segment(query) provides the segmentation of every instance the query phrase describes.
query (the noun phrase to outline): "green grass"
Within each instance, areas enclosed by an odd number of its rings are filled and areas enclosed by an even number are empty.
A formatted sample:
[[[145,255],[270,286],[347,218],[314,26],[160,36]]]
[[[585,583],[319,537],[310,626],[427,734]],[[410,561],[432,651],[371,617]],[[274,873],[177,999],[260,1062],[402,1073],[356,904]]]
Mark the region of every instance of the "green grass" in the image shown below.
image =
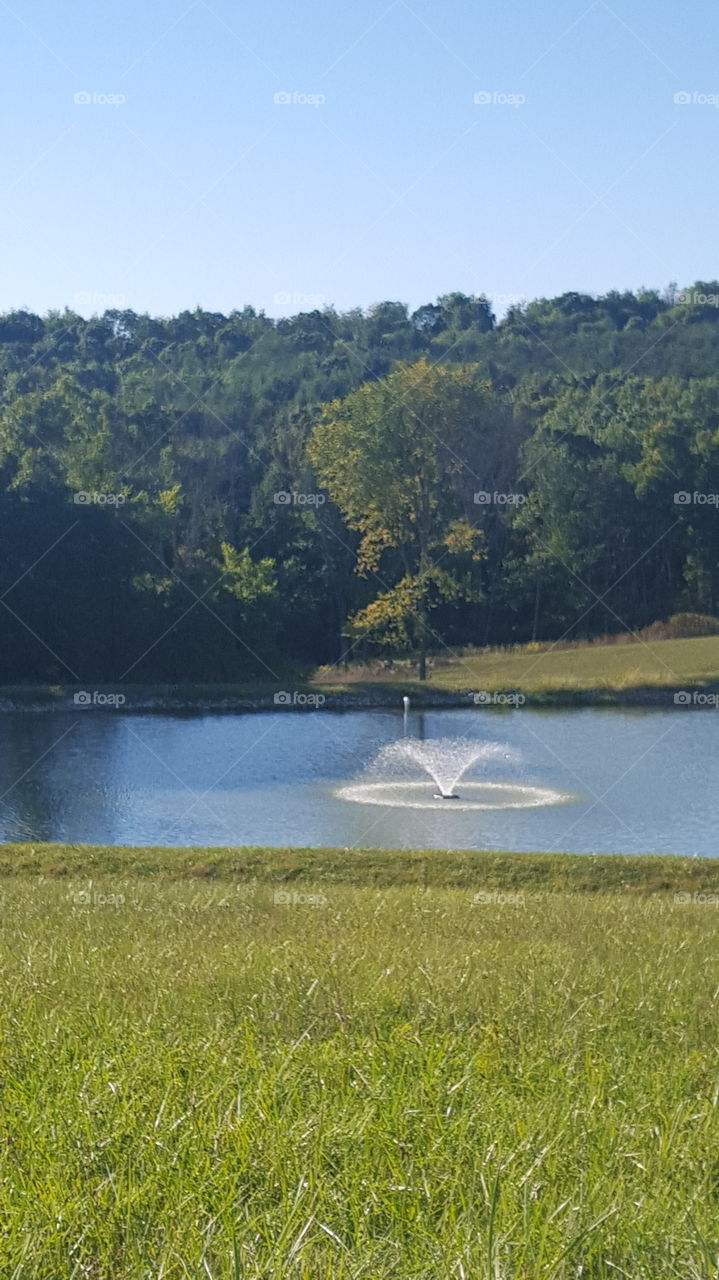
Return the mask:
[[[679,690],[719,686],[719,636],[698,638],[606,645],[590,645],[573,648],[559,648],[526,646],[508,651],[493,650],[470,652],[450,661],[438,657],[424,688],[446,691],[519,690],[529,695],[541,696],[564,692],[569,694],[590,690],[609,694],[637,690]],[[401,672],[389,670],[368,682],[364,672],[357,679],[366,687],[376,689],[384,684],[409,691],[421,687],[410,667]],[[317,678],[322,687],[347,689],[353,685],[352,672],[335,686],[321,670]]]
[[[632,856],[437,850],[432,851],[342,848],[192,847],[187,848],[37,844],[0,844],[0,881],[20,875],[44,878],[126,876],[136,879],[151,877],[167,883],[177,880],[214,880],[218,882],[278,886],[292,883],[300,887],[316,884],[361,887],[406,887],[472,889],[478,885],[499,889],[646,894],[692,891],[719,892],[719,860],[651,854]]]
[[[718,864],[699,860],[323,850],[121,850],[37,845],[2,847],[0,952],[0,1275],[11,1280],[546,1280],[651,1280],[716,1278],[719,1244],[717,908],[705,902],[676,903],[675,891],[719,891]]]
[[[466,651],[453,658],[440,654],[433,659],[428,680],[421,685],[416,676],[416,664],[404,661],[389,668],[319,668],[314,674],[285,671],[280,681],[248,680],[232,683],[164,685],[98,685],[98,693],[124,694],[124,709],[185,710],[228,707],[249,709],[272,708],[279,687],[301,693],[321,693],[331,699],[369,705],[400,699],[404,692],[416,696],[423,694],[464,695],[475,692],[520,691],[533,701],[574,701],[589,693],[594,700],[610,702],[628,694],[655,700],[664,691],[670,706],[672,691],[719,689],[719,636],[697,638],[555,648],[550,645]],[[74,686],[29,686],[0,686],[0,697],[19,709],[28,706],[73,709]]]

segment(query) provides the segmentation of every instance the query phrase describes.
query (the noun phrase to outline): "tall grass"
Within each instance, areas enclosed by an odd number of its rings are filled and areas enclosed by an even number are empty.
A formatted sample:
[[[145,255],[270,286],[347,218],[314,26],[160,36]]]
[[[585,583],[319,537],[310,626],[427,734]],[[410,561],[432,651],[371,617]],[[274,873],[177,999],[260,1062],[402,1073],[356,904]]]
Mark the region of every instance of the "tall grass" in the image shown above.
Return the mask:
[[[3,1096],[0,1114],[0,1275],[18,1280],[441,1280],[698,1279],[717,1276],[719,1250],[717,1104],[719,1098],[717,909],[708,903],[678,904],[671,894],[545,892],[527,889],[499,895],[478,880],[464,888],[285,882],[282,901],[269,881],[176,877],[157,871],[150,875],[5,876],[1,882],[0,991]]]
[[[548,644],[519,646],[513,649],[466,650],[452,658],[447,652],[438,654],[431,665],[425,690],[464,691],[515,689],[534,696],[592,691],[609,695],[635,690],[667,690],[667,707],[673,706],[672,691],[716,686],[719,681],[719,635],[698,638],[663,639],[623,644],[588,644],[571,647]],[[365,684],[370,692],[384,685],[397,691],[420,692],[415,666],[407,662],[394,665],[318,671],[314,680],[327,690]]]

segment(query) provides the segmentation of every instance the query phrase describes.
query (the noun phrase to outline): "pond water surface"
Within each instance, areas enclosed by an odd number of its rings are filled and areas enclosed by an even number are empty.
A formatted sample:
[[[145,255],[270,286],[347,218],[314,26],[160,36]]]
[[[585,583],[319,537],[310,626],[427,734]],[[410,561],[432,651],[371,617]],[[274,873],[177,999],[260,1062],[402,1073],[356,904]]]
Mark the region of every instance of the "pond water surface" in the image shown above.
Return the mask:
[[[468,709],[402,713],[383,710],[343,712],[279,710],[263,714],[131,715],[89,708],[72,713],[4,713],[0,719],[0,841],[37,840],[107,844],[362,846],[660,853],[717,856],[719,716],[712,711],[635,709],[510,710]],[[507,747],[469,770],[456,786],[461,800],[474,796],[480,805],[432,801],[436,788],[420,766],[405,775],[395,797],[364,785],[394,781],[372,765],[381,750],[404,736],[426,742],[439,737]]]

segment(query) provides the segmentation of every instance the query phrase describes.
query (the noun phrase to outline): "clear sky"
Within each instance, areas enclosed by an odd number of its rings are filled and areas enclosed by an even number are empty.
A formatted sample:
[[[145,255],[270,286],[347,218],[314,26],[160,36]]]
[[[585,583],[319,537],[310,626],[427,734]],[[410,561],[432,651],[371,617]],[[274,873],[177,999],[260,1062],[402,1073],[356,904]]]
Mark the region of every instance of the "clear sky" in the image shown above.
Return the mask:
[[[223,0],[0,0],[0,98],[4,121],[0,216],[3,256],[0,310],[22,305],[41,312],[68,305],[85,315],[117,305],[164,315],[197,305],[224,312],[250,304],[275,316],[330,303],[342,309],[395,298],[415,306],[452,290],[488,293],[502,312],[507,301],[575,290],[594,292],[714,278],[719,274],[716,143],[719,132],[719,6],[704,0],[683,7],[674,0],[286,0],[252,4]]]

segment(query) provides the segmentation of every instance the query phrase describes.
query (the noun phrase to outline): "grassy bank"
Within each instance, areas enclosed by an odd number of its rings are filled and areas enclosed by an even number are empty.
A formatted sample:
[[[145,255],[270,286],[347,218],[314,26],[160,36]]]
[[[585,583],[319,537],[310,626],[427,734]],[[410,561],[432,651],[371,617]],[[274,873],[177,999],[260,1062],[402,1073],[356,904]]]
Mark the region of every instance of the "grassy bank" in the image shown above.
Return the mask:
[[[719,636],[653,641],[649,644],[639,643],[592,645],[563,648],[525,646],[505,651],[496,650],[468,652],[453,660],[437,657],[424,688],[441,692],[517,690],[531,697],[548,699],[555,694],[575,694],[590,691],[598,696],[630,693],[634,691],[679,691],[719,687]],[[366,670],[349,671],[336,681],[319,673],[317,682],[327,689],[348,689],[358,684],[368,689],[394,685],[398,692],[420,692],[421,687],[413,668],[408,667],[376,673],[370,680]]]
[[[0,685],[0,710],[66,710],[79,714],[87,714],[92,709],[117,706],[123,710],[161,710],[165,708],[183,710],[245,706],[251,710],[255,706],[273,705],[274,694],[280,690],[280,683],[266,680],[247,680],[231,683],[135,684],[122,682],[111,684],[90,682],[81,687],[73,685]],[[310,688],[296,672],[292,674],[285,673],[281,688],[299,691]],[[90,702],[76,702],[76,695]],[[117,703],[106,701],[120,697]]]
[[[718,914],[706,895],[719,887],[716,864],[700,860],[281,850],[116,850],[40,845],[2,847],[0,974],[2,1108],[0,1112],[0,1273],[16,1280],[195,1280],[466,1280],[705,1279],[715,1275],[717,1254]]]
[[[719,892],[719,860],[652,855],[630,856],[435,850],[428,851],[372,849],[235,847],[231,848],[126,847],[48,844],[0,844],[0,878],[29,877],[61,878],[126,876],[132,879],[155,878],[163,882],[210,880],[226,883],[310,886],[314,884],[362,887],[409,887],[470,889],[487,886],[499,889],[601,893],[628,892],[646,894],[692,891]]]
[[[439,655],[431,663],[428,681],[418,682],[415,665],[406,661],[390,667],[321,668],[312,676],[308,673],[283,673],[281,685],[263,680],[232,683],[168,685],[104,685],[81,691],[93,700],[90,707],[74,703],[78,688],[67,686],[0,686],[0,710],[66,710],[82,716],[112,703],[119,695],[121,711],[160,712],[289,710],[315,707],[318,694],[324,706],[337,709],[377,705],[398,706],[403,694],[449,705],[473,704],[473,693],[521,692],[533,703],[632,702],[672,706],[674,691],[719,691],[719,636],[699,638],[557,648],[529,645],[508,650],[481,650],[465,652],[454,659]]]

